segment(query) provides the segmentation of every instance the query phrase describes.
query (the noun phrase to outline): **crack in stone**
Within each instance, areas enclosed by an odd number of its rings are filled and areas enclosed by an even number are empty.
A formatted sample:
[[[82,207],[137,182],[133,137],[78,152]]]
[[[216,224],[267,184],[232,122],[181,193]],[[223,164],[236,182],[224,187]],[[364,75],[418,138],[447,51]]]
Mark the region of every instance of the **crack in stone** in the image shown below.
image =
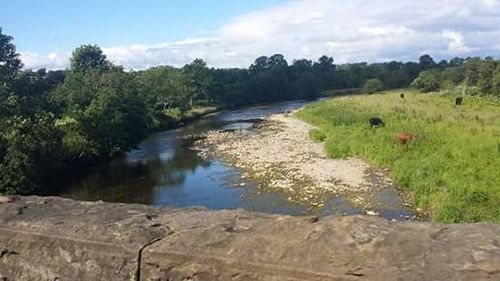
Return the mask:
[[[174,231],[169,227],[164,225],[166,232],[159,237],[157,237],[152,240],[141,247],[138,252],[137,261],[137,268],[135,281],[141,281],[141,272],[142,254],[145,249],[150,246],[162,240],[168,236],[174,233]],[[157,226],[159,225],[155,224],[151,226],[149,227],[159,227]]]

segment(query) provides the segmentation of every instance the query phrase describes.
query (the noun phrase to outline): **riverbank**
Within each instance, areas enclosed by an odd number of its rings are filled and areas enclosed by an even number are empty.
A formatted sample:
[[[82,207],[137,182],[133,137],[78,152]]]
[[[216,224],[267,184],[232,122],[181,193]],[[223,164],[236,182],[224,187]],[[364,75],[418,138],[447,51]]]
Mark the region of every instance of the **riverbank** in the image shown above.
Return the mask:
[[[282,193],[290,201],[315,208],[322,208],[326,202],[334,196],[341,196],[348,199],[355,205],[362,208],[369,214],[376,215],[375,209],[379,204],[373,194],[385,190],[395,190],[391,179],[386,170],[374,168],[361,159],[352,157],[345,159],[329,159],[324,150],[324,143],[313,142],[309,137],[309,132],[313,127],[289,114],[272,115],[256,125],[254,129],[248,130],[211,131],[203,135],[195,144],[203,149],[201,154],[207,157],[220,157],[226,162],[240,169],[245,177],[251,178],[260,183],[263,190],[271,189]],[[405,194],[401,194],[404,199],[402,204],[409,206],[410,202]]]
[[[350,96],[332,99],[309,105],[296,115],[302,119],[319,128],[326,137],[325,149],[329,157],[339,159],[355,156],[361,157],[376,166],[390,169],[392,177],[399,186],[412,193],[416,206],[426,211],[434,220],[447,223],[488,221],[493,222],[500,222],[500,102],[492,98],[466,95],[461,106],[454,106],[455,93],[437,93],[423,94],[407,90],[398,90],[382,94]],[[386,125],[380,128],[370,128],[368,121],[372,117],[381,117]],[[413,135],[413,139],[405,143],[395,138],[399,134]],[[404,92],[404,99],[399,95]]]

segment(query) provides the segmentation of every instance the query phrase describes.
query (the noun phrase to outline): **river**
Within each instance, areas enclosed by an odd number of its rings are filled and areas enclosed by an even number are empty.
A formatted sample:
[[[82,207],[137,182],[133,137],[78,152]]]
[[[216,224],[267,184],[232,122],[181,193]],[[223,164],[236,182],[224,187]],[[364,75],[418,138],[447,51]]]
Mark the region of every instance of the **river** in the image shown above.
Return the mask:
[[[213,114],[194,121],[180,128],[152,134],[134,149],[123,156],[104,164],[60,177],[54,184],[57,191],[55,195],[87,201],[102,200],[108,202],[139,203],[162,206],[181,207],[201,206],[211,209],[227,209],[242,208],[256,211],[294,215],[311,214],[321,216],[333,214],[339,215],[364,213],[364,211],[341,197],[333,197],[322,209],[313,209],[289,202],[286,198],[278,193],[262,191],[266,188],[257,188],[259,184],[250,180],[242,178],[238,170],[216,159],[204,159],[197,152],[184,137],[194,134],[199,134],[211,129],[250,129],[257,119],[273,114],[302,107],[309,102],[303,101],[294,101],[269,105],[253,107]],[[390,218],[409,217],[413,215],[412,211],[402,206],[395,190],[391,190],[374,196],[380,196],[385,204],[377,210],[381,215]]]

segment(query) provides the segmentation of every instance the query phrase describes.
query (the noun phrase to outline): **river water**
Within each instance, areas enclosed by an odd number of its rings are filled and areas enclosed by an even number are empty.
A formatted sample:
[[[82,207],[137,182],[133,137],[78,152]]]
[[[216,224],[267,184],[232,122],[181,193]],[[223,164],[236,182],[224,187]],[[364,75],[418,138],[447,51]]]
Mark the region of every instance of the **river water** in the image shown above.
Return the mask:
[[[295,215],[310,214],[322,216],[333,214],[339,215],[364,213],[362,210],[341,197],[334,197],[321,209],[313,209],[289,202],[284,196],[274,192],[264,192],[265,188],[258,188],[258,183],[242,178],[238,170],[216,159],[204,159],[189,144],[185,137],[194,134],[199,134],[211,129],[248,129],[254,124],[256,119],[263,118],[269,115],[299,108],[309,103],[305,101],[288,102],[229,111],[204,117],[177,129],[152,134],[135,149],[123,156],[104,164],[61,177],[55,184],[56,195],[87,201],[102,200],[108,202],[139,203],[162,206],[181,207],[201,206],[211,209],[228,209],[241,208],[263,212]],[[413,213],[402,205],[397,194],[393,189],[373,195],[383,202],[376,210],[383,216],[390,218],[412,217]]]

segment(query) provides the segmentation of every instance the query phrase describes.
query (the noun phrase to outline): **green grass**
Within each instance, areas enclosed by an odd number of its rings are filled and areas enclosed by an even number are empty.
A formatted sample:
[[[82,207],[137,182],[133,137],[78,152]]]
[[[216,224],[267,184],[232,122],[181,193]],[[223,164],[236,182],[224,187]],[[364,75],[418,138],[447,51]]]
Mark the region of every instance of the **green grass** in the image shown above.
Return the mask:
[[[313,141],[318,142],[323,142],[326,138],[326,136],[321,130],[317,129],[311,129],[309,132],[309,136]]]
[[[405,89],[405,101],[401,100],[399,96],[402,90],[381,94],[351,96],[331,99],[313,104],[297,113],[298,117],[318,127],[326,136],[325,148],[329,156],[335,158],[343,158],[349,156],[360,156],[376,166],[391,168],[393,177],[400,187],[411,191],[416,206],[426,211],[433,220],[447,223],[488,221],[500,223],[500,101],[490,98],[466,96],[462,106],[453,107],[454,96],[446,93],[419,94]],[[400,143],[394,136],[398,133],[412,133],[418,136],[417,140],[405,145]],[[386,125],[382,128],[370,128],[368,118],[376,116],[381,117]]]
[[[173,123],[177,123],[194,119],[210,113],[212,113],[218,110],[218,108],[214,106],[196,106],[185,112],[182,112],[179,108],[175,108],[167,109],[164,112],[165,116],[170,119]]]

